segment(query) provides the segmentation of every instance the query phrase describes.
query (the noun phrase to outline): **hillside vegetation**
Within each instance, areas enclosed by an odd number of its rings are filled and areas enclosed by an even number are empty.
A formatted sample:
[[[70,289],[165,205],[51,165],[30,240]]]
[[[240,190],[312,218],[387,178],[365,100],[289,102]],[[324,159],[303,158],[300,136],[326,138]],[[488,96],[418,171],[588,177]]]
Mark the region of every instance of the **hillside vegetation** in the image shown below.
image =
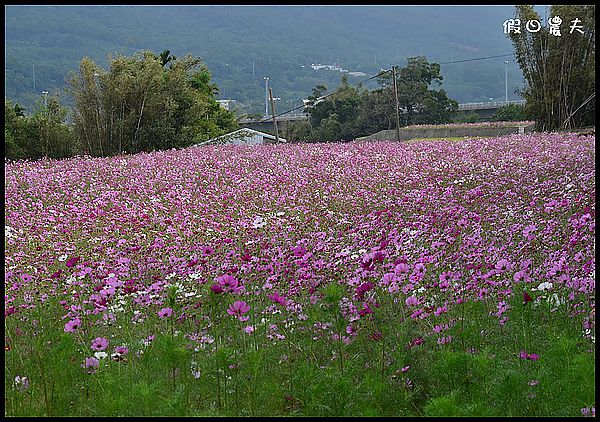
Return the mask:
[[[175,56],[183,56],[189,53],[203,58],[220,90],[220,98],[232,98],[244,104],[246,111],[264,112],[265,87],[263,77],[268,76],[275,95],[281,98],[280,110],[300,104],[317,84],[338,85],[341,76],[339,71],[311,69],[311,63],[338,64],[345,69],[364,72],[371,76],[383,68],[405,65],[408,57],[423,55],[437,63],[512,53],[510,42],[503,33],[502,22],[514,14],[512,6],[480,7],[435,6],[429,7],[379,6],[375,7],[211,6],[100,6],[7,6],[5,21],[5,95],[30,110],[43,89],[54,93],[64,88],[70,71],[76,71],[80,60],[87,55],[102,66],[106,66],[108,53],[128,55],[141,50],[161,51],[169,48]],[[444,88],[450,97],[463,102],[503,97],[504,91],[504,57],[486,60],[442,65]],[[522,83],[521,72],[512,60],[509,69],[509,90],[511,98]],[[366,78],[350,76],[350,84]]]

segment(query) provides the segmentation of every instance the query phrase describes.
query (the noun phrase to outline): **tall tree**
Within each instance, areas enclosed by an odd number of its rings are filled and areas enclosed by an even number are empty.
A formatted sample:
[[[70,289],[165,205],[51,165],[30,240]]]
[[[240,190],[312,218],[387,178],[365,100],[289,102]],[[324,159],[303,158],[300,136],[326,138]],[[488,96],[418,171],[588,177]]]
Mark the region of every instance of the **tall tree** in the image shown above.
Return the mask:
[[[549,22],[544,22],[530,5],[517,5],[514,18],[521,20],[521,31],[511,31],[508,35],[514,45],[517,61],[525,78],[525,87],[521,93],[526,101],[526,114],[535,120],[537,130],[546,130],[569,129],[595,124],[595,5],[553,5],[550,9]],[[539,31],[535,32],[526,29],[527,22],[541,22]],[[560,35],[551,27],[550,23],[555,23]]]
[[[221,108],[214,97],[218,92],[216,85],[211,82],[211,74],[199,58],[188,55],[179,59],[171,56],[169,50],[165,50],[158,56],[149,51],[138,52],[132,57],[119,56],[115,57],[109,56],[109,71],[104,71],[89,58],[85,58],[81,61],[79,73],[71,75],[69,87],[74,99],[75,107],[74,122],[76,133],[91,155],[111,155],[126,152],[131,153],[188,146],[201,140],[205,140],[237,128],[237,123],[233,114]]]
[[[406,66],[400,69],[397,86],[400,110],[405,117],[407,125],[432,123],[430,124],[444,123],[450,121],[450,113],[458,108],[457,102],[448,98],[443,89],[437,90],[431,89],[431,85],[441,85],[443,78],[440,72],[440,65],[436,63],[430,63],[424,56],[409,58]]]
[[[5,98],[5,157],[12,160],[25,159],[39,159],[44,157],[55,158],[66,158],[81,152],[71,127],[65,123],[67,110],[61,105],[57,96],[51,96],[42,104],[39,99],[33,115],[25,117],[22,107],[18,104],[14,104],[9,100]]]

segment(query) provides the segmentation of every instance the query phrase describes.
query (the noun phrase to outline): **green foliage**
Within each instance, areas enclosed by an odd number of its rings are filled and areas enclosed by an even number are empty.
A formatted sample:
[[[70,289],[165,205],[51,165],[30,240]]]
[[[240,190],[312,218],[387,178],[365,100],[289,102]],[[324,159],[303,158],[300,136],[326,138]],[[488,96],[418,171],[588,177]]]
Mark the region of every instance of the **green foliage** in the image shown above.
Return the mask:
[[[5,356],[5,405],[9,415],[146,416],[267,416],[570,416],[579,415],[582,407],[593,404],[595,399],[595,360],[592,343],[583,344],[579,331],[573,329],[573,320],[551,313],[542,306],[529,310],[516,294],[509,310],[509,323],[499,330],[497,318],[489,313],[484,302],[467,303],[464,309],[456,308],[435,322],[463,320],[452,327],[453,343],[441,346],[435,344],[435,335],[427,336],[431,328],[416,321],[400,322],[397,314],[388,302],[375,312],[384,334],[383,341],[376,342],[362,335],[347,346],[327,338],[315,339],[311,332],[286,331],[286,341],[272,342],[261,336],[249,347],[250,336],[240,330],[238,320],[226,318],[219,323],[217,347],[194,350],[187,338],[178,332],[193,329],[193,323],[149,319],[138,325],[127,327],[122,338],[111,338],[111,348],[130,337],[128,358],[123,361],[102,360],[96,373],[88,374],[80,366],[85,356],[90,356],[89,339],[99,335],[94,331],[73,335],[62,331],[63,321],[48,314],[51,305],[41,309],[38,317],[45,324],[40,332],[32,322],[20,322],[18,328],[27,335],[16,336],[13,322],[6,325],[12,348]],[[310,321],[335,322],[338,301],[347,293],[343,285],[328,282],[322,289],[324,305],[308,309]],[[31,387],[23,393],[13,386],[14,375],[28,375]],[[538,361],[520,359],[517,354],[520,349],[539,352],[541,357]],[[406,350],[407,339],[426,336],[426,344]],[[157,333],[155,340],[145,347],[139,342],[151,330]],[[342,371],[338,363],[341,352],[346,357]],[[192,376],[192,368],[200,368],[199,377]],[[400,371],[407,364],[407,372]]]
[[[508,34],[514,46],[517,60],[525,78],[526,84],[522,94],[526,101],[526,114],[535,120],[537,130],[547,131],[561,129],[568,129],[594,125],[595,121],[595,45],[595,5],[552,5],[548,17],[560,16],[563,23],[560,37],[551,34],[547,25],[542,25],[539,32],[522,31]],[[524,22],[531,20],[542,20],[531,5],[520,5],[516,6],[515,17]],[[575,30],[571,33],[568,28],[575,19],[579,19],[582,33]]]
[[[69,90],[73,97],[75,106],[74,126],[75,132],[88,153],[94,156],[101,156],[184,147],[237,129],[237,123],[233,114],[221,108],[214,97],[218,87],[210,81],[211,74],[201,60],[190,55],[177,59],[167,49],[158,56],[148,51],[139,52],[131,57],[119,56],[115,57],[109,56],[109,71],[105,72],[93,61],[87,57],[81,61],[79,73],[70,75]]]
[[[381,72],[377,78],[380,88],[371,92],[363,88],[350,86],[346,76],[343,76],[340,86],[326,98],[322,98],[327,88],[323,85],[316,85],[304,110],[310,115],[310,132],[306,126],[297,126],[290,136],[293,141],[304,139],[323,141],[350,140],[382,130],[394,128],[396,124],[396,103],[391,72]],[[440,64],[429,63],[425,57],[408,58],[408,64],[397,73],[398,102],[400,126],[412,124],[434,124],[449,123],[453,112],[457,110],[459,104],[448,97],[443,89],[430,89],[431,84],[440,84],[443,78],[440,72]]]
[[[179,58],[186,52],[202,56],[212,71],[214,79],[221,89],[222,98],[233,98],[243,103],[248,112],[264,111],[264,76],[270,76],[275,96],[295,101],[297,107],[317,83],[338,84],[339,71],[312,70],[310,63],[328,64],[338,60],[345,69],[373,74],[416,54],[420,49],[441,62],[504,53],[511,48],[498,25],[512,12],[509,6],[483,7],[385,7],[377,6],[349,7],[329,6],[307,7],[282,6],[274,8],[267,6],[150,6],[10,6],[6,6],[6,95],[29,108],[33,105],[33,99],[43,88],[49,91],[64,87],[69,72],[77,69],[82,56],[87,55],[104,67],[108,53],[128,55],[142,49],[160,52],[167,46],[174,46],[171,52]],[[488,98],[504,96],[504,66],[492,60],[482,61],[442,65],[448,95],[462,102],[474,101],[484,87]],[[32,68],[34,64],[37,81],[37,93],[33,92]],[[177,30],[167,30],[172,22],[177,22]],[[365,78],[350,76],[352,83]],[[271,31],[262,30],[267,21]],[[470,51],[486,52],[480,56]]]
[[[32,116],[25,116],[23,108],[18,104],[14,104],[9,100],[5,98],[5,157],[12,160],[27,159],[39,159],[44,157],[55,158],[65,158],[73,156],[79,152],[78,144],[72,130],[66,123],[67,110],[61,106],[57,97],[48,97],[48,106],[38,103],[35,112]]]
[[[461,114],[453,119],[453,123],[475,123],[480,121],[480,118],[478,114],[474,112],[472,112],[468,114],[465,113]]]
[[[491,119],[493,121],[523,121],[527,120],[526,110],[524,106],[519,104],[508,104],[497,109]]]

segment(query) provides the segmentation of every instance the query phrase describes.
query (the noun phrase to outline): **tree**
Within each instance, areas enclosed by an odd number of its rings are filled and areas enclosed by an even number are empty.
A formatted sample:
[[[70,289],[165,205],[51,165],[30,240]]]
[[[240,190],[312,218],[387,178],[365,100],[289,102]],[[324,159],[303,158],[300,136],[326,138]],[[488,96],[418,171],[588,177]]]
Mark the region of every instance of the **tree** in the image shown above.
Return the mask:
[[[493,121],[523,121],[527,120],[526,111],[524,106],[519,104],[508,104],[497,109],[491,119]]]
[[[536,121],[536,130],[546,130],[568,129],[592,125],[595,123],[595,49],[595,5],[552,5],[549,16],[557,22],[556,17],[561,21],[560,36],[552,35],[548,26],[542,25],[538,33],[521,29],[520,33],[512,32],[508,34],[515,49],[516,58],[525,78],[525,86],[521,93],[526,101],[526,113]],[[542,21],[531,5],[518,5],[514,15],[524,25],[529,21]],[[571,29],[572,25],[578,25],[577,29]]]
[[[171,56],[169,50],[165,50],[158,56],[149,51],[141,51],[130,57],[121,56],[115,57],[109,56],[109,70],[105,71],[87,57],[81,61],[79,72],[70,76],[69,86],[75,105],[74,125],[76,134],[89,153],[96,156],[112,155],[127,152],[132,153],[188,146],[238,128],[235,115],[220,107],[214,97],[218,92],[217,86],[211,82],[211,74],[199,58],[188,55],[179,59]]]
[[[346,75],[342,77],[340,86],[330,95],[323,95],[327,88],[323,85],[316,85],[304,109],[310,115],[309,122],[313,130],[308,134],[303,129],[302,138],[327,141],[332,140],[347,140],[366,135],[382,130],[395,128],[396,124],[396,101],[393,89],[393,77],[390,71],[382,71],[377,78],[380,88],[370,92],[360,87],[349,86]],[[449,98],[443,89],[435,90],[429,87],[433,84],[441,84],[442,78],[439,64],[429,63],[425,57],[409,58],[407,66],[401,69],[397,76],[400,119],[400,125],[425,123],[434,124],[447,123],[451,121],[452,113],[458,109],[457,102]]]
[[[5,157],[13,160],[24,159],[39,159],[44,157],[55,158],[66,158],[78,153],[79,148],[72,130],[65,122],[67,110],[61,106],[57,96],[53,96],[48,99],[47,107],[38,100],[34,114],[28,117],[23,114],[24,109],[19,104],[14,104],[9,100],[5,98]]]
[[[436,63],[429,63],[424,56],[409,58],[406,66],[400,69],[397,86],[400,110],[406,119],[406,125],[417,124],[435,124],[446,123],[450,121],[452,112],[458,109],[458,103],[448,98],[446,92],[442,89],[438,90],[430,89],[431,84],[441,85],[443,78],[440,72],[440,65]]]

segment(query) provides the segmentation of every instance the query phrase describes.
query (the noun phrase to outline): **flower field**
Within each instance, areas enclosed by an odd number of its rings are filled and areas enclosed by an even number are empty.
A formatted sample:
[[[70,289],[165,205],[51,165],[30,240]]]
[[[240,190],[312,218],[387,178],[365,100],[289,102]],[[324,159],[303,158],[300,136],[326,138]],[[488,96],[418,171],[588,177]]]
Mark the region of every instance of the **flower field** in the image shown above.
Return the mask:
[[[5,415],[136,416],[308,415],[485,416],[489,415],[582,416],[595,415],[595,137],[539,133],[463,141],[369,142],[254,146],[209,146],[100,159],[84,157],[69,160],[5,163]]]

